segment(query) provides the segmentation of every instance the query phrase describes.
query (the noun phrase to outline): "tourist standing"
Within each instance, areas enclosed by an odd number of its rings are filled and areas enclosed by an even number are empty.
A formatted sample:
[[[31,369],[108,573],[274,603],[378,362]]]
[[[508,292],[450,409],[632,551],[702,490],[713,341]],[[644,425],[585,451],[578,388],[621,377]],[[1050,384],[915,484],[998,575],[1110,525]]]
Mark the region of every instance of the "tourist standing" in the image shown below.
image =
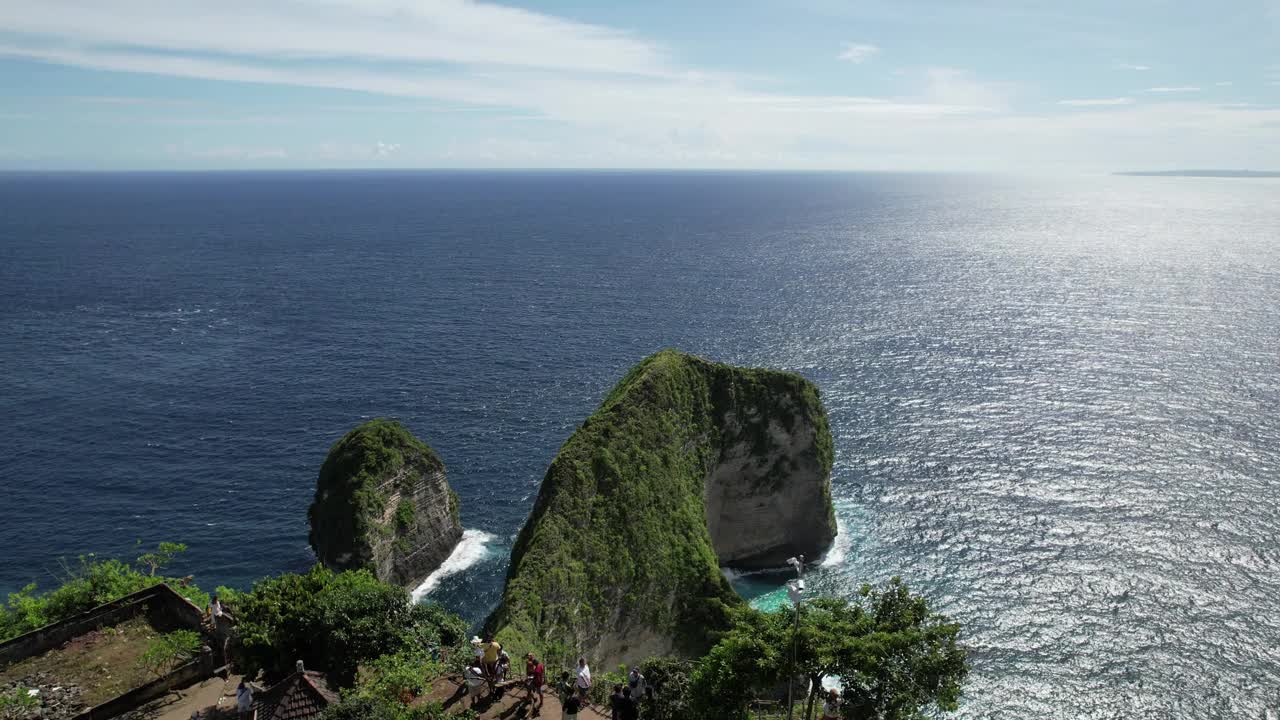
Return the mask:
[[[611,714],[611,720],[622,720],[623,716],[622,706],[626,699],[622,692],[623,687],[620,683],[613,686],[613,692],[609,699]]]
[[[589,691],[592,685],[592,681],[590,669],[584,657],[579,657],[578,664],[577,677],[575,682],[578,693],[583,702],[587,699]]]
[[[571,694],[562,706],[562,720],[576,720],[582,707],[582,702],[576,695]]]
[[[543,704],[543,687],[545,679],[545,668],[532,653],[527,653],[526,658],[526,681],[528,693],[526,701],[532,704],[533,697],[536,693],[538,699],[537,707],[540,711]]]
[[[511,658],[505,649],[501,649],[499,653],[497,664],[497,677],[499,683],[505,682],[509,676],[510,670]]]
[[[628,674],[628,686],[631,690],[630,697],[637,705],[649,696],[649,690],[647,680],[638,667],[633,667]]]
[[[563,671],[559,682],[556,687],[557,692],[562,708],[562,720],[569,718],[569,708],[571,702],[575,703],[575,717],[580,704],[577,698],[574,687],[574,683],[568,671]]]
[[[498,662],[502,647],[490,634],[483,645],[483,653],[482,660],[484,670],[491,683],[495,682],[498,676]]]
[[[840,698],[837,689],[830,689],[824,702],[822,710],[823,714],[823,720],[838,720],[840,712]]]
[[[567,701],[567,699],[575,694],[574,683],[568,671],[562,671],[561,679],[556,688],[558,696],[562,705]]]
[[[236,701],[240,720],[246,720],[250,717],[253,701],[253,693],[251,688],[242,677],[239,683],[236,692]]]
[[[473,710],[478,703],[481,691],[485,681],[481,668],[477,664],[467,665],[464,671],[464,677],[469,705]]]
[[[634,696],[629,686],[622,689],[623,697],[620,720],[638,720],[639,716],[639,700]]]

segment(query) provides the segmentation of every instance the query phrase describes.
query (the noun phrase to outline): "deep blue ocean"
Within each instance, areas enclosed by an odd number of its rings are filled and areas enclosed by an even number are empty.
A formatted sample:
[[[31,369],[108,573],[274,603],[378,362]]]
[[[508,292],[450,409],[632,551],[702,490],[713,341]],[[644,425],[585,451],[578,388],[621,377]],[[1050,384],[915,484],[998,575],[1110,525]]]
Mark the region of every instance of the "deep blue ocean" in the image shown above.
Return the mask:
[[[839,594],[898,574],[961,622],[974,667],[962,718],[1257,718],[1280,701],[1280,181],[1112,177],[1053,180],[889,174],[407,173],[0,175],[0,592],[55,580],[61,558],[90,552],[135,556],[135,542],[185,541],[191,548],[173,573],[193,573],[207,589],[310,566],[306,515],[319,465],[332,442],[366,417],[395,416],[442,454],[462,502],[468,542],[426,594],[477,620],[495,604],[510,547],[554,452],[629,366],[656,349],[672,346],[726,362],[795,369],[821,385],[836,439],[835,493],[842,536],[810,578],[822,592]],[[777,601],[776,578],[747,577],[740,586],[763,606]]]

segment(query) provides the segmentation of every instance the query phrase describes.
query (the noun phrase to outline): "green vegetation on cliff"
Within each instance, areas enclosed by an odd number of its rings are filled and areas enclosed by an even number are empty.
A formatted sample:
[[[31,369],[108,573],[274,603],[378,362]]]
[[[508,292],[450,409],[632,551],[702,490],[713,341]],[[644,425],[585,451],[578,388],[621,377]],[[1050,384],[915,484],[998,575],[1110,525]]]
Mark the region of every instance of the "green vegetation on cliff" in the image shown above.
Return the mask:
[[[395,420],[373,419],[350,431],[332,447],[320,470],[314,501],[309,509],[311,546],[323,564],[336,569],[370,568],[383,580],[408,583],[426,574],[421,567],[443,558],[452,547],[449,535],[459,536],[457,497],[450,489],[440,496],[449,506],[437,514],[440,521],[455,526],[444,532],[414,499],[424,478],[444,473],[444,465],[434,451]],[[420,548],[424,543],[432,546],[412,563],[402,561]]]
[[[144,573],[137,567],[115,558],[100,558],[92,554],[79,557],[77,563],[62,562],[62,585],[44,593],[37,593],[37,583],[31,583],[18,592],[10,594],[6,606],[0,606],[0,642],[90,610],[100,605],[157,584],[166,583],[202,609],[208,604],[209,597],[197,587],[178,579],[154,575],[156,570],[169,564],[177,554],[185,550],[185,545],[163,542],[155,552],[145,554],[137,559],[137,565],[149,571]]]
[[[238,622],[239,658],[243,670],[249,674],[264,669],[269,675],[280,676],[292,671],[295,660],[303,660],[308,668],[327,671],[336,684],[345,687],[353,683],[357,669],[380,657],[408,653],[417,658],[431,648],[462,646],[467,627],[461,620],[433,605],[413,605],[406,590],[377,580],[371,573],[363,570],[336,573],[318,565],[306,574],[287,574],[259,581],[250,592],[235,598],[231,608]]]
[[[565,444],[548,469],[534,509],[515,544],[502,604],[488,622],[508,647],[554,654],[597,648],[612,641],[607,657],[635,654],[606,637],[626,627],[673,641],[675,651],[692,655],[704,651],[729,624],[729,610],[742,602],[722,574],[708,529],[703,496],[705,481],[726,447],[746,445],[762,459],[773,450],[770,421],[789,431],[801,421],[814,428],[813,460],[828,478],[832,461],[832,440],[816,386],[795,373],[731,367],[667,349],[648,358],[631,370]],[[762,475],[768,483],[782,483],[786,476],[780,467]],[[826,521],[834,528],[828,488],[824,488]]]

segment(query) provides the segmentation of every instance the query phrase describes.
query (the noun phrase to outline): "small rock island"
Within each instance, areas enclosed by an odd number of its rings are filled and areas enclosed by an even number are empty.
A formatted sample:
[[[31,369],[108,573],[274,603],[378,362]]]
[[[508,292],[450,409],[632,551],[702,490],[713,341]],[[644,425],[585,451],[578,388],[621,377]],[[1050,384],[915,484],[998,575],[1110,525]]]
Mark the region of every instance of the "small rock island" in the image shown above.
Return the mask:
[[[647,358],[629,372],[562,447],[547,472],[530,517],[515,542],[502,601],[486,624],[508,646],[587,654],[602,668],[667,654],[697,655],[709,647],[714,633],[727,625],[727,609],[743,602],[721,572],[722,565],[754,569],[783,566],[787,557],[801,552],[815,557],[829,546],[837,533],[829,486],[834,446],[817,386],[795,373],[733,367],[668,349]]]
[[[447,483],[445,466],[435,452],[396,421],[377,418],[354,428],[333,446],[320,469],[315,495],[309,510],[311,546],[322,564],[336,570],[367,568],[383,581],[408,587],[420,582],[447,558],[462,536],[458,498]]]

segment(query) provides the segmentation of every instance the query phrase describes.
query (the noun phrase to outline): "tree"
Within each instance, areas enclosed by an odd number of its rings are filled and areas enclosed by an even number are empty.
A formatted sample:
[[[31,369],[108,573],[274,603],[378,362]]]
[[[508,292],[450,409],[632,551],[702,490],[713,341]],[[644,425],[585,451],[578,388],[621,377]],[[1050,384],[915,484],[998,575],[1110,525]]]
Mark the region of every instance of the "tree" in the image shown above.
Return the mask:
[[[157,570],[168,566],[177,555],[186,551],[187,547],[184,543],[160,542],[155,552],[145,553],[137,558],[137,563],[149,569],[148,576],[155,577]]]
[[[467,627],[460,619],[436,607],[413,605],[405,589],[380,582],[366,570],[335,572],[318,565],[305,575],[289,574],[263,580],[237,602],[241,668],[247,675],[262,669],[277,677],[291,671],[299,658],[310,668],[327,671],[336,685],[351,686],[360,665],[381,656],[403,652],[422,652],[434,647],[451,647],[462,643]]]
[[[790,654],[790,613],[766,613],[747,608],[732,612],[732,626],[710,652],[697,662],[690,679],[690,697],[698,716],[714,720],[735,720],[745,717],[749,703],[759,694],[775,688],[786,679],[786,664]]]
[[[931,611],[925,598],[913,595],[900,578],[894,578],[880,590],[864,584],[855,600],[841,613],[842,621],[853,633],[843,636],[835,653],[833,670],[841,677],[846,717],[903,720],[919,716],[922,711],[931,707],[941,711],[952,711],[956,709],[969,668],[966,653],[956,642],[960,626],[941,614]]]
[[[864,585],[852,600],[818,598],[802,605],[798,630],[790,612],[763,613],[751,609],[735,613],[734,625],[709,654],[699,661],[691,680],[691,694],[704,717],[731,720],[743,717],[752,698],[773,693],[791,677],[802,677],[817,691],[827,677],[838,676],[844,689],[844,714],[849,719],[907,720],[930,708],[945,711],[955,710],[968,669],[965,651],[957,645],[958,625],[929,609],[926,599],[915,595],[896,577],[882,588]],[[808,697],[802,717],[812,718],[818,695]],[[795,641],[794,676],[791,672],[793,637]]]
[[[693,661],[670,658],[654,658],[641,663],[640,668],[651,690],[651,699],[645,701],[643,716],[649,720],[683,720],[694,715],[691,707],[690,678],[694,668]]]

